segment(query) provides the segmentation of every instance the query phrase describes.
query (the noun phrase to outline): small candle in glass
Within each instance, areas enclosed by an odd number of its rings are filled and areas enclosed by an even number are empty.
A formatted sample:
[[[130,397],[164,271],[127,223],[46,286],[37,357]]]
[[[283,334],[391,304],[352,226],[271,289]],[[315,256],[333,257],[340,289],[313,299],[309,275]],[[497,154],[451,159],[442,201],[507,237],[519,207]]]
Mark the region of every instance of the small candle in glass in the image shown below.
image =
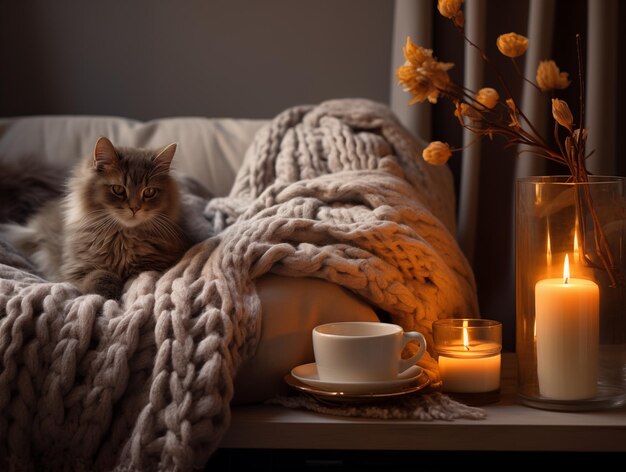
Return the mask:
[[[498,321],[479,319],[443,319],[433,322],[433,334],[438,360],[443,390],[452,393],[484,393],[497,391],[500,387],[501,353],[502,343],[502,324]]]

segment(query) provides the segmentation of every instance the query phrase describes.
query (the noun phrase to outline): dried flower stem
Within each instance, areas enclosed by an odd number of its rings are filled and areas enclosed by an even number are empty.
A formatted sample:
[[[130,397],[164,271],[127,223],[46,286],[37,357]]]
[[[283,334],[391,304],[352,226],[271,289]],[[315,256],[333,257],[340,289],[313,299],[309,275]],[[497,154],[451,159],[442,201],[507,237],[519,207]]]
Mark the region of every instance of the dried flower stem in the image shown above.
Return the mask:
[[[584,80],[581,47],[581,41],[580,34],[576,34],[576,40],[578,64],[579,84],[580,127],[581,131],[573,142],[575,155],[576,159],[572,159],[572,165],[570,169],[575,181],[585,183],[583,187],[593,225],[594,241],[596,252],[610,280],[610,286],[613,287],[624,284],[623,275],[619,273],[614,260],[610,246],[608,242],[594,205],[589,183],[588,174],[585,163],[585,149],[583,141],[583,129],[585,113],[584,102]],[[583,205],[579,197],[577,208],[579,215],[579,221],[584,222]],[[586,260],[589,265],[596,266],[588,257],[586,251],[583,251]],[[586,245],[586,232],[582,232],[582,237],[583,249]]]
[[[569,168],[571,174],[576,182],[583,182],[586,196],[594,228],[594,238],[596,251],[611,282],[611,288],[624,283],[620,274],[617,273],[610,247],[596,211],[593,204],[585,162],[586,157],[584,152],[583,131],[579,132],[573,143],[573,149],[569,151],[563,148],[559,135],[559,125],[555,121],[554,135],[560,153],[555,153],[546,142],[522,110],[518,109],[519,114],[532,131],[532,135],[520,127],[514,131],[497,121],[491,120],[481,112],[483,122],[489,126],[474,127],[465,123],[463,117],[458,117],[461,126],[479,135],[491,129],[497,130],[498,134],[508,136],[510,140],[508,146],[521,144],[538,150],[531,153],[565,165]],[[455,25],[467,42],[478,51],[485,62],[491,67],[509,98],[513,98],[512,94],[500,72],[493,64],[485,52],[465,35],[463,28]],[[581,130],[584,123],[584,86],[580,40],[580,34],[576,35],[580,92],[580,104]],[[473,98],[469,90],[462,88],[462,98],[469,99],[465,102],[476,111],[481,113],[473,104]],[[519,76],[538,90],[538,86],[522,75],[514,58],[510,58]],[[576,209],[580,214],[580,221],[585,221],[582,213],[583,207],[579,201]],[[442,90],[442,95],[446,95],[453,99],[455,94]],[[589,265],[595,266],[586,254],[585,259]],[[584,245],[586,237],[584,232],[582,238]]]
[[[433,51],[413,44],[408,37],[404,50],[406,63],[398,69],[397,76],[400,82],[414,97],[410,104],[427,100],[435,104],[439,96],[449,98],[455,105],[455,115],[463,128],[476,135],[477,139],[499,135],[506,139],[505,148],[521,144],[525,149],[521,150],[568,167],[573,182],[583,184],[576,187],[576,208],[578,220],[583,228],[582,241],[586,248],[585,215],[587,211],[593,225],[595,247],[601,268],[584,253],[585,261],[591,266],[604,269],[610,277],[612,286],[624,284],[623,276],[618,271],[598,214],[593,204],[586,160],[592,153],[585,155],[586,131],[583,127],[585,115],[583,69],[580,35],[576,35],[580,92],[580,125],[575,129],[573,116],[567,103],[556,98],[552,100],[552,114],[555,121],[553,133],[557,145],[549,144],[523,111],[519,109],[502,74],[482,48],[466,36],[462,26],[462,0],[440,1],[438,8],[442,15],[451,20],[465,41],[475,50],[494,73],[507,98],[502,100],[497,90],[486,86],[476,92],[454,83],[447,73],[455,64],[439,62],[433,55]],[[565,88],[570,85],[567,72],[562,72],[553,60],[541,61],[537,69],[536,84],[524,77],[515,59],[525,53],[528,47],[528,39],[516,33],[506,33],[498,37],[496,44],[500,52],[511,59],[516,73],[525,81],[541,92]],[[440,165],[445,163],[454,150],[447,143],[433,142],[422,156],[430,162]]]
[[[482,58],[489,66],[495,74],[500,84],[505,91],[508,98],[513,99],[513,95],[500,71],[491,61],[487,54],[479,46],[469,39],[465,33],[463,28],[455,24],[455,26],[465,41],[478,51]],[[519,114],[529,127],[534,135],[535,138],[547,146],[541,135],[528,118],[523,112],[524,111],[518,109]]]
[[[539,92],[541,92],[541,90],[538,85],[533,82],[523,75],[515,58],[510,58],[515,70],[517,74],[521,79],[529,84],[533,87]]]
[[[579,126],[582,131],[583,127],[585,122],[585,115],[584,92],[584,81],[582,57],[581,48],[581,39],[580,34],[576,34],[577,59],[578,63],[579,85],[579,96],[580,118],[580,122]],[[583,139],[582,132],[578,134],[577,144],[580,149],[583,145],[582,144],[582,137]],[[581,167],[585,168],[584,163]]]

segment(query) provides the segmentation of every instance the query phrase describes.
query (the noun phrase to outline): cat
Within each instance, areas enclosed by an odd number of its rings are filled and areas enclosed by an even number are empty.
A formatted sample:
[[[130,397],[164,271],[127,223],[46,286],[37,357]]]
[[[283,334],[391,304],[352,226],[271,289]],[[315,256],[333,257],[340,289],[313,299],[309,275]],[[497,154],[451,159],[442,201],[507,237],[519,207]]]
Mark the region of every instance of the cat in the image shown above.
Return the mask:
[[[68,182],[66,196],[49,202],[33,215],[25,226],[4,225],[4,237],[19,250],[29,256],[49,280],[74,282],[83,293],[96,293],[108,298],[119,298],[126,280],[145,270],[164,271],[178,261],[190,245],[181,226],[181,196],[176,179],[170,173],[170,168],[177,146],[172,144],[153,150],[114,146],[108,138],[100,137],[97,141],[92,155],[77,164]]]

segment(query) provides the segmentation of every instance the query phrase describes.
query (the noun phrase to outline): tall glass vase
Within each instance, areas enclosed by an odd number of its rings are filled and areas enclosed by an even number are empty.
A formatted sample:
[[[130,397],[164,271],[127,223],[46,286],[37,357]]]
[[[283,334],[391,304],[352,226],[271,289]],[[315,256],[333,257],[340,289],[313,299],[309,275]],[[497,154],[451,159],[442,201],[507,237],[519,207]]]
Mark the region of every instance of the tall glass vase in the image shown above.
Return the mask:
[[[518,360],[518,393],[523,403],[533,407],[561,410],[584,410],[617,406],[626,403],[626,179],[618,177],[590,177],[588,183],[573,183],[568,176],[520,178],[516,186],[516,346]]]

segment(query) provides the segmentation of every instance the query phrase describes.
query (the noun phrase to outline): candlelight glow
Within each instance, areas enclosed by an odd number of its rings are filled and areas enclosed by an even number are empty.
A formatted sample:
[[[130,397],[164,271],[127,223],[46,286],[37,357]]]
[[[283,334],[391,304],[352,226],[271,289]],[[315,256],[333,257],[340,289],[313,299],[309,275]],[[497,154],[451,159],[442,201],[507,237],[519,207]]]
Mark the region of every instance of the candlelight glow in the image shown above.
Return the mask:
[[[563,276],[564,280],[564,284],[568,284],[570,277],[570,268],[569,263],[568,254],[566,254],[564,262]]]
[[[541,186],[537,185],[535,187],[535,203],[536,205],[540,205],[542,202],[542,197],[540,187]]]
[[[552,255],[551,244],[550,235],[549,231],[547,235],[546,254],[547,264],[548,270],[550,270],[552,266]]]
[[[575,263],[580,260],[580,255],[578,237],[577,238],[578,228],[578,221],[576,221],[574,236],[573,247],[573,258]]]
[[[463,344],[465,349],[469,351],[470,350],[469,345],[469,340],[467,326],[468,328],[468,321],[464,319],[463,324]]]

